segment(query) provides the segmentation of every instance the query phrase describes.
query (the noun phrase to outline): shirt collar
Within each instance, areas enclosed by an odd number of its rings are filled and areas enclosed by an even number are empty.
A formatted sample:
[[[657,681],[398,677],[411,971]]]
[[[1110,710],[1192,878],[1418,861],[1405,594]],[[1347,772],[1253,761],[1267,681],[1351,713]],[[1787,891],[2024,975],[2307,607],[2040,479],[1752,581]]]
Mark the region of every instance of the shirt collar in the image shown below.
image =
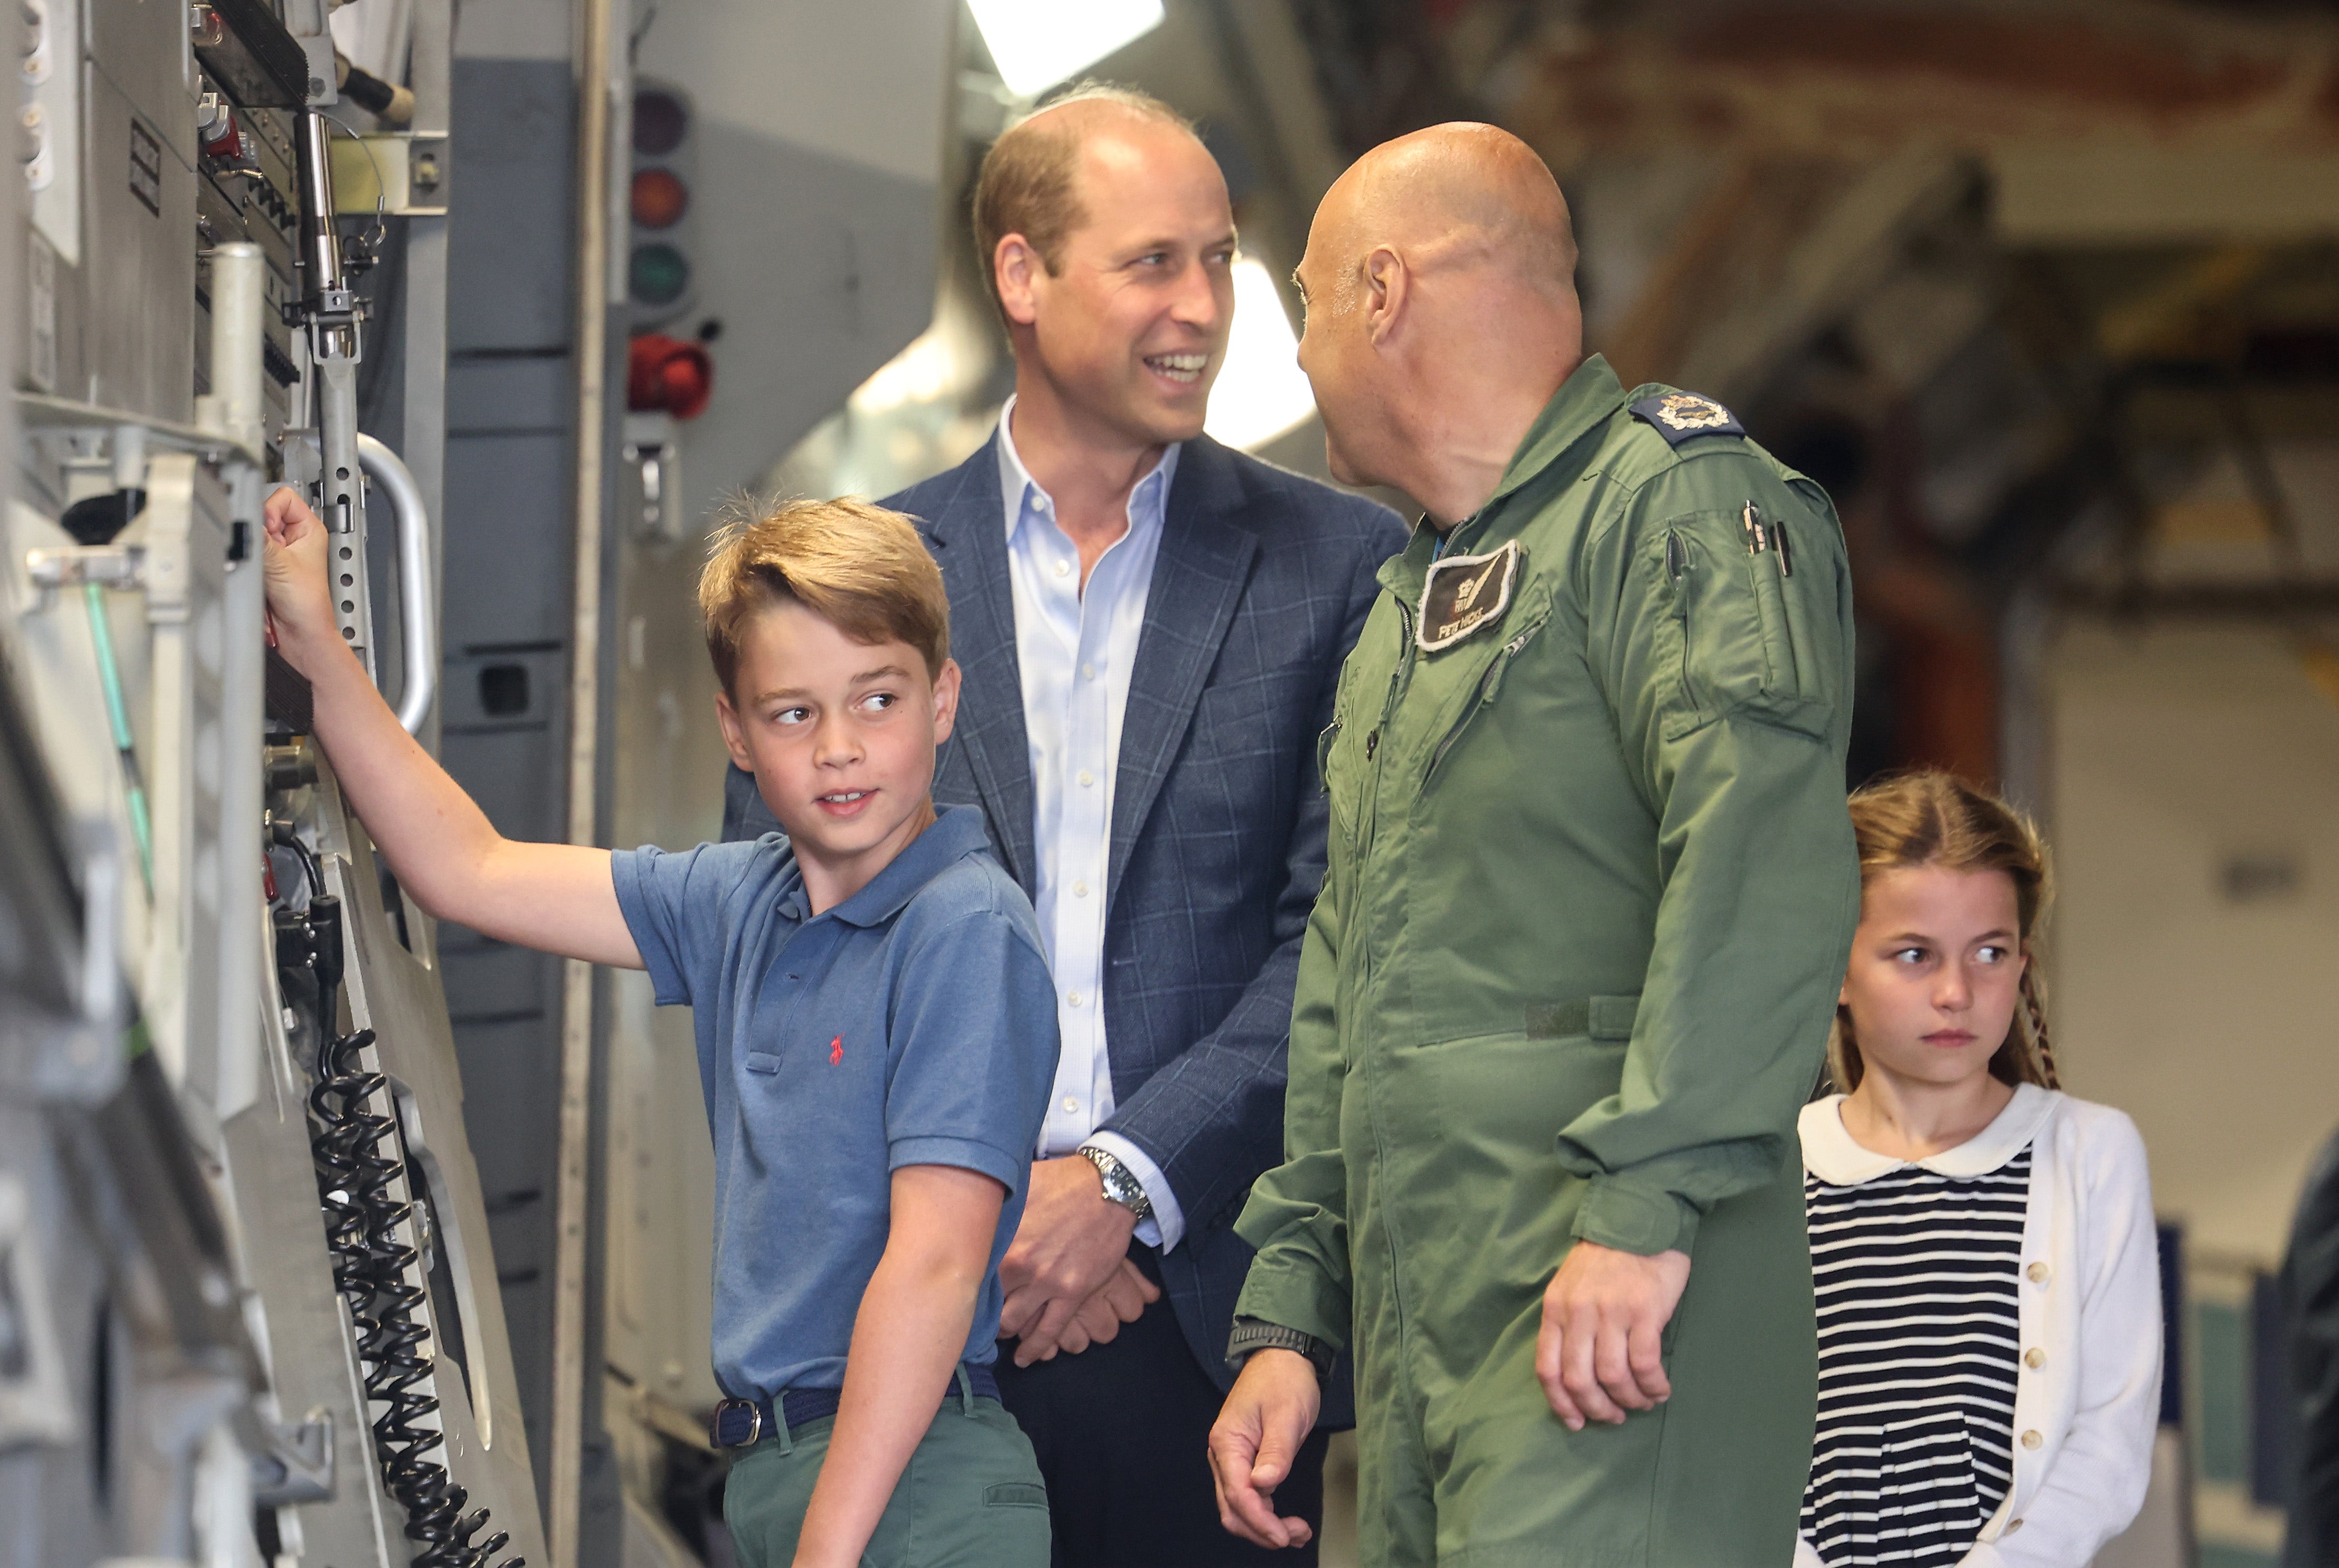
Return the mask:
[[[891,922],[923,888],[948,867],[973,851],[987,848],[988,837],[982,811],[972,806],[953,806],[942,812],[935,822],[915,837],[862,889],[827,912],[844,923],[867,929]]]
[[[1553,395],[1515,450],[1497,485],[1480,514],[1542,472],[1582,438],[1613,416],[1625,403],[1624,388],[1604,357],[1596,353],[1584,360]]]
[[[1012,414],[1017,399],[1012,394],[1001,409],[996,440],[1005,537],[1012,540],[1024,515],[1027,498],[1036,495],[1052,505],[1052,498],[1033,479],[1020,456],[1012,435]],[[1165,515],[1168,492],[1174,478],[1182,443],[1170,443],[1153,468],[1132,489],[1129,507],[1133,526],[1142,518],[1160,518]]]
[[[1832,1095],[1805,1106],[1798,1122],[1805,1168],[1822,1180],[1837,1186],[1858,1185],[1912,1165],[1943,1177],[1971,1178],[1999,1169],[2033,1140],[2060,1097],[2053,1092],[2028,1083],[2015,1086],[2013,1099],[1982,1131],[1962,1144],[1910,1163],[1860,1145],[1843,1126],[1840,1109],[1845,1096]]]
[[[1428,567],[1445,552],[1457,547],[1476,548],[1485,537],[1481,527],[1503,500],[1545,471],[1579,440],[1610,419],[1626,401],[1621,382],[1604,357],[1595,354],[1583,360],[1546,403],[1511,458],[1495,490],[1477,511],[1441,536],[1425,514],[1416,523],[1405,550],[1385,561],[1377,571],[1378,580],[1409,605],[1419,603]]]

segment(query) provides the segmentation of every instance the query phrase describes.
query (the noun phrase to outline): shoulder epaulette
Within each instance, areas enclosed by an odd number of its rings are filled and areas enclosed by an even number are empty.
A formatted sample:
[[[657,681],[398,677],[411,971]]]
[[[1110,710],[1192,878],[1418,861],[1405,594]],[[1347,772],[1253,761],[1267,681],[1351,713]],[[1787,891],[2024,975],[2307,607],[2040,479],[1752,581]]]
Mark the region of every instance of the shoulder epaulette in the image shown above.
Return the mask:
[[[1709,398],[1692,393],[1670,392],[1641,399],[1630,405],[1630,414],[1652,426],[1673,448],[1697,437],[1715,435],[1746,436],[1745,429],[1727,409]]]

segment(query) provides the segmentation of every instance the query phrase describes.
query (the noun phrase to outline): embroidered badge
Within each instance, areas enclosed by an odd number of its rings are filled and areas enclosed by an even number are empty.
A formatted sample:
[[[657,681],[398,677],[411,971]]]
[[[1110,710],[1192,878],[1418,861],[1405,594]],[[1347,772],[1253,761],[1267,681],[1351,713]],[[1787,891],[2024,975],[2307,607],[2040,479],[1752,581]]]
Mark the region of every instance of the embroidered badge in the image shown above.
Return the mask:
[[[1475,556],[1446,557],[1431,564],[1426,576],[1417,642],[1423,653],[1436,653],[1500,620],[1509,604],[1523,552],[1518,541],[1511,540],[1495,551]]]
[[[1712,399],[1693,393],[1671,392],[1642,399],[1631,405],[1630,412],[1653,427],[1673,445],[1703,435],[1746,435],[1744,429],[1728,409]]]
[[[843,1057],[841,1035],[833,1040],[831,1051],[829,1059],[832,1064],[840,1064]]]

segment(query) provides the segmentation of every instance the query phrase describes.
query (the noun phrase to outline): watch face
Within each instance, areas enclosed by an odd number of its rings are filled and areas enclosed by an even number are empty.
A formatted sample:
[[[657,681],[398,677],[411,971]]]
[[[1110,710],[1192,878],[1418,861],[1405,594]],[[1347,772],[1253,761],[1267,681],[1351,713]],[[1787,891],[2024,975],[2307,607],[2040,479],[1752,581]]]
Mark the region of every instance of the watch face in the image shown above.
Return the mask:
[[[1135,1176],[1118,1161],[1099,1166],[1108,1199],[1130,1209],[1142,1219],[1150,1209],[1150,1202]]]

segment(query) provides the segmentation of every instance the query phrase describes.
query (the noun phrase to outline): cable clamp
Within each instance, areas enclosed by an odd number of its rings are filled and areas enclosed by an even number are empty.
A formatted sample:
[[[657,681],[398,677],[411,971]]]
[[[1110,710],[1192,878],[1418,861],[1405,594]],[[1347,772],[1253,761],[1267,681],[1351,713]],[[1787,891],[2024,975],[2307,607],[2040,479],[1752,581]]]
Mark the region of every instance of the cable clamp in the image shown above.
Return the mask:
[[[27,579],[46,597],[63,588],[94,584],[103,587],[133,590],[144,587],[148,551],[144,545],[105,545],[35,547],[25,552]]]

